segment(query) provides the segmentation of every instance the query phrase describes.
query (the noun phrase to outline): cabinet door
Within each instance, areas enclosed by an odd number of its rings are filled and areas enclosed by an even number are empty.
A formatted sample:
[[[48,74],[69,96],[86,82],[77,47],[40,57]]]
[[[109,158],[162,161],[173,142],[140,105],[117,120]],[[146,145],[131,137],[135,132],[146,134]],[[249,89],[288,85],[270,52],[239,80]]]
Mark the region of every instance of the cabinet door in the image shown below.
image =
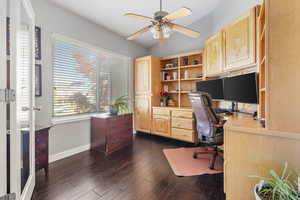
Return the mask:
[[[150,99],[148,96],[144,95],[140,96],[136,96],[135,99],[135,109],[134,114],[135,122],[134,120],[135,126],[135,130],[137,131],[141,131],[150,133],[151,123],[151,108]]]
[[[232,24],[224,29],[225,47],[226,54],[225,59],[225,70],[230,70],[234,68],[238,68],[250,65],[256,63],[255,53],[256,55],[255,44],[255,29],[256,31],[255,24],[256,24],[255,19],[255,9],[251,9],[251,11],[246,15],[240,18]]]
[[[137,59],[135,62],[135,95],[142,95],[149,94],[151,89],[150,87],[151,65],[151,58],[149,57],[145,57],[143,58]]]
[[[212,76],[217,74],[222,73],[223,69],[223,57],[223,47],[222,32],[219,33],[208,40],[206,41],[205,50],[205,72],[206,76]]]
[[[170,136],[170,118],[167,116],[154,115],[152,119],[152,133],[164,136]]]

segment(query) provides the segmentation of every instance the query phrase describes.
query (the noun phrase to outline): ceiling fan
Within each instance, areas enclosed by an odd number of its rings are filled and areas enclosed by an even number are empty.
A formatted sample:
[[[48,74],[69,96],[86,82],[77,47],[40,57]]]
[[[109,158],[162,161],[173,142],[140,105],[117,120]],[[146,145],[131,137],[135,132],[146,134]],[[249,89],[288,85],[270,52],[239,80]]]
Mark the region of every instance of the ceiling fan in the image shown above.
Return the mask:
[[[195,38],[199,37],[200,33],[180,25],[172,23],[174,20],[188,16],[192,14],[192,13],[191,9],[184,7],[177,10],[171,13],[166,12],[162,10],[162,0],[160,0],[160,11],[159,11],[155,13],[153,18],[140,15],[136,14],[130,13],[124,15],[133,18],[140,19],[151,23],[152,24],[142,29],[131,35],[126,39],[128,40],[132,40],[134,39],[138,36],[148,31],[151,31],[154,39],[158,39],[160,40],[160,44],[161,46],[165,45],[166,39],[170,37],[171,30],[173,30],[190,37]]]

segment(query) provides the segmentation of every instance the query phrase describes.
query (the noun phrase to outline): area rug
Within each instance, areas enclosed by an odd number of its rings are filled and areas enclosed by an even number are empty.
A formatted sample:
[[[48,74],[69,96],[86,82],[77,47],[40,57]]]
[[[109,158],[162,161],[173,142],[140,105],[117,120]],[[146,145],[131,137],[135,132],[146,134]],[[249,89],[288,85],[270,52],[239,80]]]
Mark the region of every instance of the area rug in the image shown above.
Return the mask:
[[[174,149],[164,149],[163,151],[172,169],[176,176],[194,176],[206,174],[215,174],[222,173],[223,171],[223,159],[219,157],[217,157],[214,170],[211,170],[207,167],[209,167],[210,161],[212,159],[212,155],[206,154],[202,155],[198,155],[198,158],[196,159],[193,158],[193,153],[198,150],[201,150],[201,148],[178,148]]]

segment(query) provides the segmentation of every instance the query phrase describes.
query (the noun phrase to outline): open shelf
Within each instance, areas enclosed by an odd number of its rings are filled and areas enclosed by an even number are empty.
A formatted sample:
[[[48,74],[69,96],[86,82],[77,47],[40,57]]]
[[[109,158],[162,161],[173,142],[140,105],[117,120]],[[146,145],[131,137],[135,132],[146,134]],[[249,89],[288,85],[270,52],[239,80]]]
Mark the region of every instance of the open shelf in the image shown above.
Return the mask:
[[[162,71],[167,71],[178,70],[180,68],[176,67],[172,67],[174,68],[164,68],[160,70]]]
[[[195,65],[192,65],[180,66],[181,69],[196,68],[198,68],[203,66],[203,64],[199,64]]]
[[[181,81],[200,81],[204,79],[202,78],[191,78],[187,79],[181,79]]]

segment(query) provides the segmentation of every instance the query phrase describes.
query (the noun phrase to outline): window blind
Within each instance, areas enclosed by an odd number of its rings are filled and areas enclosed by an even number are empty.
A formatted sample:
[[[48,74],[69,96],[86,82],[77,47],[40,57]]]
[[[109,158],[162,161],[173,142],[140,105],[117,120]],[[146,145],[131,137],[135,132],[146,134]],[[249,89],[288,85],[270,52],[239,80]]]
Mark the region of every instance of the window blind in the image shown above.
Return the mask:
[[[30,113],[28,109],[29,108],[31,107],[30,103],[31,99],[31,90],[30,92],[31,84],[31,58],[30,37],[30,33],[27,29],[26,27],[22,27],[23,29],[18,32],[18,54],[16,74],[16,97],[17,121],[18,125],[19,123],[20,128],[25,128],[29,126],[30,118]]]
[[[97,95],[96,97],[97,89],[97,55],[94,51],[60,41],[55,41],[54,48],[53,71],[53,82],[54,86],[53,93],[53,115],[57,117],[71,115],[97,112]]]

